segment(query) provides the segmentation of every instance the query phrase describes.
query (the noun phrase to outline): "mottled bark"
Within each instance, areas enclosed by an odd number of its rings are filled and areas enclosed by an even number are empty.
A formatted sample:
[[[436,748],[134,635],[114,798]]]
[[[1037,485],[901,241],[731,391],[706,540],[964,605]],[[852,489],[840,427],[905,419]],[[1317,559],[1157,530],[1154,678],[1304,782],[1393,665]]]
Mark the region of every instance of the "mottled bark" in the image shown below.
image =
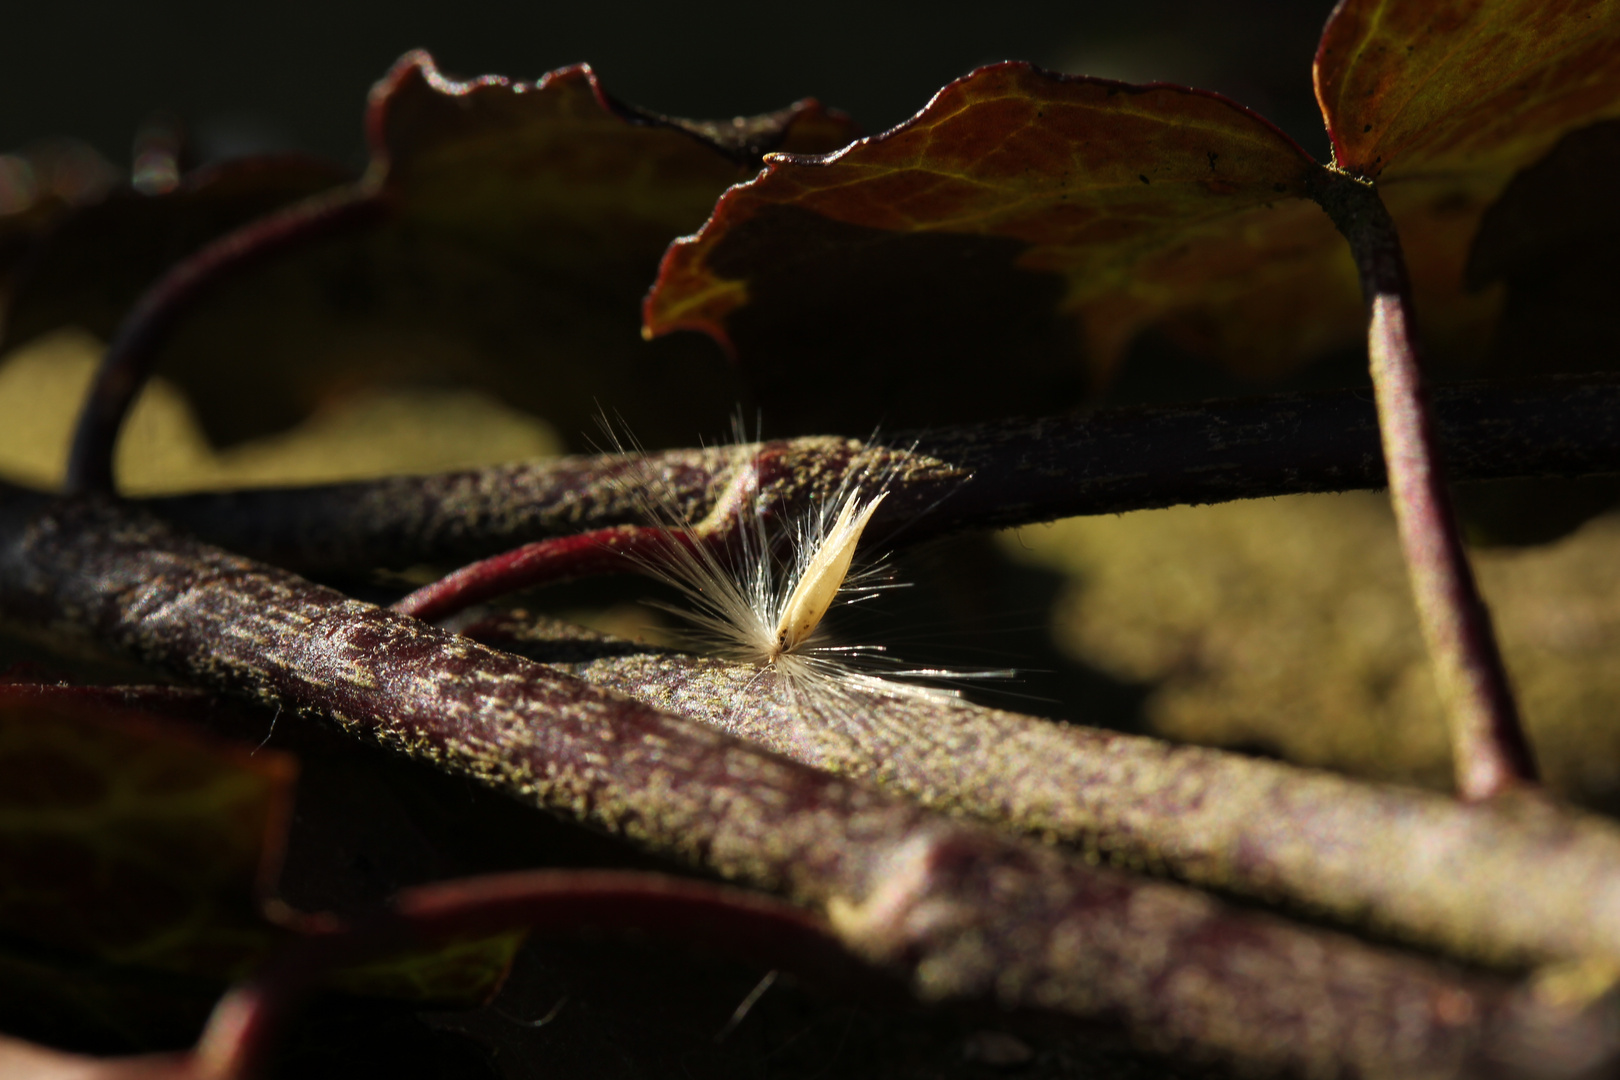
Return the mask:
[[[944,811],[970,815],[1074,846],[1109,861],[1312,911],[1485,963],[1512,966],[1601,958],[1620,966],[1620,825],[1530,794],[1473,805],[1410,788],[1365,782],[1285,763],[993,710],[950,698],[876,697],[857,688],[816,710],[805,710],[753,669],[602,637],[558,621],[512,612],[483,616],[462,628],[470,637],[559,666],[597,684],[753,741],[788,757],[883,786]]]

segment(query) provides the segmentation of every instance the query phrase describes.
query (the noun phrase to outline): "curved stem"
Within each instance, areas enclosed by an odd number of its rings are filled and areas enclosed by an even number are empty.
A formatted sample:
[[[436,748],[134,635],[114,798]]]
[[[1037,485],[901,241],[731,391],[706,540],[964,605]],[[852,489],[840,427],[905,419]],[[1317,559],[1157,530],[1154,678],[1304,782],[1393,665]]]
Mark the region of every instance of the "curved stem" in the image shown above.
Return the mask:
[[[555,931],[587,927],[650,932],[666,940],[715,948],[764,967],[781,966],[808,973],[829,972],[835,977],[856,966],[817,919],[790,904],[734,888],[644,872],[541,870],[461,879],[403,890],[384,914],[352,927],[335,925],[302,940],[252,980],[230,991],[216,1006],[194,1052],[198,1074],[211,1080],[247,1080],[264,1074],[275,1045],[290,1016],[333,968],[402,945],[422,946],[461,936],[524,928]]]
[[[1480,800],[1536,779],[1534,763],[1485,604],[1478,593],[1445,484],[1434,423],[1426,401],[1409,282],[1396,228],[1372,184],[1338,173],[1318,198],[1350,243],[1360,274],[1369,313],[1369,355],[1391,497],[1420,619],[1450,728],[1458,791],[1462,799]]]
[[[639,567],[654,567],[668,563],[682,550],[690,556],[700,546],[714,548],[714,557],[722,559],[725,546],[741,524],[741,515],[760,489],[760,467],[757,459],[733,471],[718,499],[704,519],[688,527],[657,527],[625,525],[530,543],[465,566],[391,604],[392,611],[433,622],[482,602],[531,587],[583,577],[623,573]],[[670,512],[653,505],[643,477],[632,494],[648,513]]]
[[[118,434],[132,404],[151,373],[160,352],[182,316],[216,283],[233,273],[292,246],[350,227],[375,220],[385,209],[385,201],[370,185],[358,184],[322,192],[218,237],[165,273],[146,292],[126,316],[108,346],[74,430],[65,489],[74,493],[114,491],[113,456]]]

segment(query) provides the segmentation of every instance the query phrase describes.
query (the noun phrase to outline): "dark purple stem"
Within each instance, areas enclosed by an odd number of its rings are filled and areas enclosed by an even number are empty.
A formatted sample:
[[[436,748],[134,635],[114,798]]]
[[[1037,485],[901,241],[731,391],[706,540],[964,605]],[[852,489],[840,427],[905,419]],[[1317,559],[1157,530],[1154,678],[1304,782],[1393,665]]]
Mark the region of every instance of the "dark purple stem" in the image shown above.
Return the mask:
[[[753,667],[635,644],[523,611],[502,610],[458,627],[473,640],[569,671],[599,686],[658,706],[815,767],[898,791],[944,813],[970,816],[1082,849],[1121,865],[1142,866],[1205,886],[1295,906],[1477,962],[1513,969],[1599,959],[1620,965],[1620,909],[1608,899],[1620,893],[1620,823],[1554,804],[1530,792],[1474,804],[1402,785],[1377,784],[1276,761],[987,709],[958,700],[884,695],[870,687],[846,689],[836,710],[807,711],[760,679]]]
[[[1349,241],[1359,269],[1369,312],[1369,355],[1392,501],[1421,622],[1450,726],[1459,796],[1478,801],[1536,779],[1536,770],[1485,604],[1478,593],[1445,484],[1434,423],[1426,401],[1409,282],[1396,228],[1372,184],[1339,173],[1318,198]]]
[[[119,431],[134,400],[152,372],[159,355],[180,318],[220,280],[288,248],[334,232],[373,221],[385,212],[386,202],[373,188],[362,183],[324,191],[221,236],[167,271],[147,291],[126,316],[109,344],[76,426],[67,471],[66,490],[77,493],[114,491],[113,456]]]
[[[958,529],[1003,527],[1062,517],[1297,493],[1383,487],[1386,482],[1374,405],[1366,391],[1347,390],[1143,408],[1108,409],[1077,416],[942,429],[920,437],[915,452],[953,465],[910,475],[877,512],[872,533],[906,545]],[[380,566],[466,563],[545,538],[646,521],[645,501],[630,497],[634,476],[651,472],[674,499],[663,511],[686,518],[703,517],[746,453],[736,447],[694,451],[664,451],[633,459],[621,456],[573,457],[441,474],[305,487],[200,494],[149,500],[146,505],[217,544],[276,563],[321,572],[365,572]],[[1620,379],[1606,375],[1440,387],[1436,411],[1453,475],[1468,479],[1620,473]],[[843,456],[839,440],[812,439],[777,445],[790,451],[804,443],[806,467]]]

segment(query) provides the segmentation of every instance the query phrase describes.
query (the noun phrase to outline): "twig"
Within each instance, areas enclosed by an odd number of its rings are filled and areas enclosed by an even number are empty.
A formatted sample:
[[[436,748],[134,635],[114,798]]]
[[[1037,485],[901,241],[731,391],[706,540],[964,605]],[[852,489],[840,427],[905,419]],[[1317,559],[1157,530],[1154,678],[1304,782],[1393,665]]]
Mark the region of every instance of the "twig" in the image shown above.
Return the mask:
[[[1372,183],[1339,173],[1324,185],[1317,198],[1349,242],[1358,267],[1369,312],[1369,355],[1393,506],[1421,624],[1450,728],[1458,792],[1465,800],[1481,800],[1536,779],[1536,771],[1488,613],[1476,587],[1445,485],[1437,437],[1425,398],[1409,282],[1396,229]]]
[[[1074,846],[1112,862],[1322,914],[1477,962],[1510,968],[1598,959],[1620,969],[1620,913],[1608,899],[1620,892],[1620,827],[1611,820],[1527,796],[1474,804],[1397,785],[1371,783],[1279,762],[987,709],[962,701],[876,697],[851,688],[831,715],[795,708],[749,667],[638,645],[520,611],[489,614],[461,628],[468,637],[564,669],[597,684],[704,723],[805,763],[878,784],[946,812],[972,816]]]
[[[68,492],[110,492],[114,489],[113,458],[117,437],[128,411],[150,374],[178,321],[220,281],[277,253],[325,235],[375,220],[385,211],[385,201],[369,186],[361,183],[325,191],[242,226],[214,240],[167,271],[144,294],[126,316],[109,344],[84,404],[73,437],[65,485]]]
[[[1262,1070],[1314,1074],[1444,1077],[1512,1068],[1556,1075],[1587,1069],[1615,1053],[1607,1008],[1557,1002],[1331,933],[1235,910],[1186,887],[1145,881],[951,819],[784,759],[544,667],[197,543],[108,501],[0,498],[0,612],[11,626],[69,641],[100,644],[185,678],[300,715],[332,717],[347,728],[570,817],[823,912],[846,947],[899,973],[926,1000],[984,1000],[1120,1023],[1153,1048],[1219,1058]]]
[[[1008,526],[1061,517],[1296,493],[1382,487],[1385,479],[1374,407],[1366,391],[1336,391],[1163,407],[1102,410],[1083,416],[981,425],[923,433],[916,453],[949,466],[903,476],[873,523],[873,532],[907,544],[957,529]],[[759,447],[659,452],[643,458],[577,457],[426,476],[308,487],[169,497],[143,503],[214,543],[282,565],[323,572],[470,562],[546,538],[643,521],[631,480],[650,469],[682,504],[665,508],[674,519],[696,520],[706,515],[743,459]],[[1620,472],[1620,376],[1602,375],[1443,387],[1435,392],[1437,422],[1455,477],[1473,479]],[[846,440],[799,439],[773,445],[787,457],[809,464],[845,456]]]

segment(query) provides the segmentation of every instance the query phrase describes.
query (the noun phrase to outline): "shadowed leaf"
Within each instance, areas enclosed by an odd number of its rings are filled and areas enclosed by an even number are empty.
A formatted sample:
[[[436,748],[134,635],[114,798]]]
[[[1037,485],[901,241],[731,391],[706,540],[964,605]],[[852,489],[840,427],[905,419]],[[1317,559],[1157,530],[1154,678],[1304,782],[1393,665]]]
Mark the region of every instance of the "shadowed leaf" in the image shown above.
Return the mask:
[[[810,101],[761,117],[712,123],[667,119],[614,102],[585,65],[558,70],[531,84],[492,76],[460,83],[441,76],[426,53],[405,56],[372,92],[367,122],[373,162],[357,193],[376,192],[388,212],[345,233],[310,242],[215,285],[166,345],[160,367],[187,391],[215,442],[233,441],[286,427],[319,406],[371,384],[432,385],[454,379],[492,392],[505,404],[545,416],[567,435],[591,427],[597,399],[613,408],[616,384],[641,388],[623,412],[644,440],[690,439],[704,409],[718,430],[737,397],[723,359],[702,342],[672,342],[649,348],[638,336],[637,306],[670,240],[699,226],[722,191],[751,174],[766,149],[827,152],[855,136],[849,120]],[[33,334],[88,315],[56,301],[65,284],[28,290],[14,323]],[[102,287],[94,277],[75,286],[75,296]],[[681,401],[691,406],[678,424],[670,415]]]
[[[217,979],[118,966],[70,956],[54,950],[34,950],[8,942],[0,950],[0,1031],[57,1045],[105,1052],[189,1045],[219,997],[221,986]]]
[[[101,690],[0,684],[0,907],[0,925],[8,935],[124,964],[174,971],[226,975],[238,973],[268,946],[272,929],[258,916],[256,897],[277,864],[295,769],[293,759],[269,750],[253,755],[236,746],[196,735]]]
[[[854,135],[847,122],[810,100],[772,114],[725,125],[668,119],[611,100],[586,64],[558,69],[532,85],[492,76],[461,83],[443,77],[425,52],[407,55],[372,91],[368,127],[373,157],[372,169],[404,218],[526,263],[611,286],[628,271],[644,286],[648,255],[702,222],[721,190],[747,175],[761,153],[781,147],[811,153],[838,148]]]
[[[0,934],[104,962],[122,971],[61,974],[64,1000],[80,998],[89,1018],[98,1016],[94,1003],[120,986],[139,983],[142,969],[219,979],[241,977],[285,937],[285,931],[263,917],[259,903],[280,866],[297,763],[288,753],[251,747],[209,735],[209,700],[184,694],[169,700],[161,690],[132,691],[0,683]],[[524,934],[505,932],[392,953],[334,973],[332,986],[351,993],[455,1005],[480,1003],[498,986]],[[6,976],[21,968],[0,969],[0,1009],[7,995]],[[170,984],[155,980],[149,990],[159,998],[170,993]]]

